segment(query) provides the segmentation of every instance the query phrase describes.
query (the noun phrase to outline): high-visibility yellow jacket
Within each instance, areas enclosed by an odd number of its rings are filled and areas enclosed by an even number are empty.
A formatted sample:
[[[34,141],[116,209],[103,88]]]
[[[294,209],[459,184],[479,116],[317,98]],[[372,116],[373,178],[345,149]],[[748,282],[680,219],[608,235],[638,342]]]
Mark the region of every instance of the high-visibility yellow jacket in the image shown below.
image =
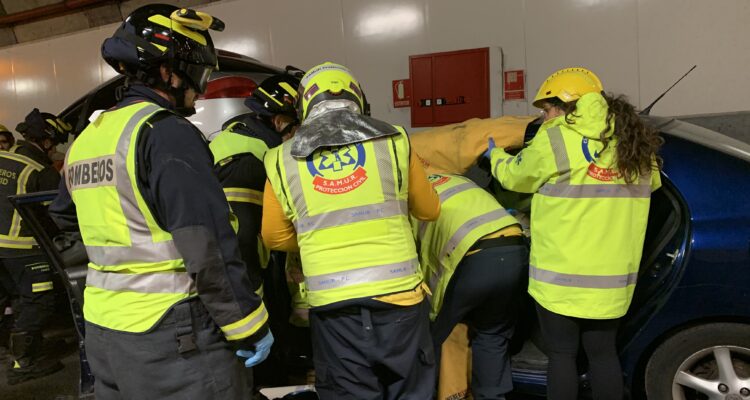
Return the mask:
[[[110,329],[134,333],[144,332],[152,328],[175,303],[196,295],[196,283],[187,269],[186,264],[170,233],[159,226],[139,188],[136,167],[137,144],[141,130],[153,115],[166,111],[154,103],[140,101],[105,112],[89,125],[73,144],[67,154],[64,171],[66,187],[75,205],[79,227],[90,260],[84,297],[84,316],[88,322]],[[241,310],[235,299],[223,297],[217,302],[215,297],[203,302],[228,340],[244,340],[266,328],[267,312],[262,302],[246,314]]]
[[[434,222],[411,220],[419,245],[420,263],[423,269],[424,277],[432,293],[431,302],[432,308],[430,316],[433,320],[440,311],[448,284],[456,268],[472,245],[484,236],[518,223],[497,201],[494,197],[467,178],[457,175],[435,174],[428,177],[440,197],[441,211],[439,218]]]
[[[638,273],[648,216],[651,192],[661,186],[659,171],[655,170],[627,185],[616,169],[615,159],[616,137],[612,137],[614,126],[607,132],[610,140],[605,150],[599,135],[605,130],[608,107],[604,98],[599,93],[589,93],[580,98],[571,124],[563,116],[546,121],[529,145],[513,157],[498,147],[492,151],[493,174],[505,189],[519,192],[534,193],[531,211],[531,245],[529,293],[543,307],[558,314],[589,319],[608,319],[622,317],[629,307]]]
[[[401,130],[400,134],[383,137],[349,145],[319,149],[305,159],[296,159],[291,154],[291,146],[286,143],[267,152],[264,162],[271,186],[287,217],[295,225],[309,302],[313,308],[344,301],[412,290],[421,283],[418,260],[408,218],[409,144],[407,135]]]

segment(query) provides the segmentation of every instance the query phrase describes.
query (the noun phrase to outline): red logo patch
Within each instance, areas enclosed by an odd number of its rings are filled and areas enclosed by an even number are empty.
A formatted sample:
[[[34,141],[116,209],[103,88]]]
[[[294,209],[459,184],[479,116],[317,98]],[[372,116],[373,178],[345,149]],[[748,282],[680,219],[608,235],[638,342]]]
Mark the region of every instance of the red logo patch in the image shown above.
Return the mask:
[[[432,182],[431,183],[433,188],[441,185],[445,183],[450,180],[450,178],[445,176],[443,176],[438,179]]]
[[[352,174],[338,179],[326,179],[319,175],[314,177],[313,180],[314,190],[327,194],[341,194],[349,192],[359,187],[368,179],[366,171],[363,167],[358,166]]]
[[[597,167],[593,162],[589,164],[587,175],[591,177],[600,181],[610,182],[621,176],[618,172],[609,168],[605,168]]]

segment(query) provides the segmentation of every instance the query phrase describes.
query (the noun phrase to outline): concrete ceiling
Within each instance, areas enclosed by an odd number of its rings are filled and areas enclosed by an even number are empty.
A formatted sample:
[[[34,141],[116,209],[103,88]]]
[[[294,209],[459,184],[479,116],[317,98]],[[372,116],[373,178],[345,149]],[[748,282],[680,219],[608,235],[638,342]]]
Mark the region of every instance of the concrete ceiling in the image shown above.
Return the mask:
[[[139,6],[158,1],[140,0],[112,0],[90,7],[56,16],[52,15],[45,18],[13,25],[9,27],[0,27],[0,47],[37,40],[122,21],[130,12]],[[0,0],[0,16],[8,15],[63,2],[63,0]],[[159,3],[166,3],[184,7],[190,7],[201,4],[209,3],[218,0],[160,0]]]

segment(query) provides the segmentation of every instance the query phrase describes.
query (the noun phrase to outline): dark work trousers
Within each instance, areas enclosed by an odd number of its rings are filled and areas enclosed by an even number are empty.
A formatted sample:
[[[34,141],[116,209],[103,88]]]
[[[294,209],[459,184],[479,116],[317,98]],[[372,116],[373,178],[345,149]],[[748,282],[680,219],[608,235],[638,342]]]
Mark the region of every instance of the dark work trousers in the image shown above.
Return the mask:
[[[517,311],[520,306],[528,271],[528,249],[522,245],[510,245],[506,246],[487,248],[465,257],[457,267],[447,287],[441,309],[432,326],[432,333],[438,361],[442,344],[447,338],[458,323],[465,321],[473,335],[471,339],[472,359],[472,374],[471,391],[474,399],[502,399],[504,395],[512,390],[511,367],[507,348],[514,331]]]
[[[250,399],[250,394],[247,385],[244,367],[201,302],[195,299],[174,306],[156,326],[146,333],[136,334],[114,331],[87,323],[85,343],[91,370],[95,377],[95,391],[97,400],[122,399],[197,399]]]
[[[316,375],[316,389],[321,400],[373,400],[377,399],[428,400],[433,398],[436,377],[433,347],[429,331],[429,305],[426,300],[418,305],[385,309],[377,309],[355,306],[337,310],[317,312],[313,310],[310,315],[313,349],[313,358]]]
[[[2,269],[3,284],[7,293],[14,293],[19,296],[18,303],[14,309],[15,319],[14,332],[40,332],[54,311],[55,307],[51,268],[45,255],[34,255],[22,257],[0,259],[0,269]]]
[[[546,309],[537,303],[536,307],[546,350],[549,360],[548,369],[547,398],[554,400],[574,400],[578,398],[578,386],[577,357],[580,343],[582,343],[589,362],[592,392],[594,400],[621,400],[624,396],[622,373],[616,349],[616,336],[619,319],[595,320],[576,318],[557,314]]]
[[[2,260],[0,260],[0,311],[0,319],[2,319],[4,311],[6,307],[11,306],[11,299],[15,292],[15,285],[11,277],[6,269],[2,264]]]

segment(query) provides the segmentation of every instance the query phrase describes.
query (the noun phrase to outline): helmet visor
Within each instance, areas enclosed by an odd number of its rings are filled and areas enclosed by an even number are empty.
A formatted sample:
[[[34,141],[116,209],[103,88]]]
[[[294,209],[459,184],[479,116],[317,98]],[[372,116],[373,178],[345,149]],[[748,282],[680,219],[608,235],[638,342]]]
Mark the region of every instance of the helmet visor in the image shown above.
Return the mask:
[[[183,63],[182,68],[179,69],[185,76],[193,88],[200,94],[205,93],[211,73],[214,69],[213,67],[207,65],[203,65]]]

